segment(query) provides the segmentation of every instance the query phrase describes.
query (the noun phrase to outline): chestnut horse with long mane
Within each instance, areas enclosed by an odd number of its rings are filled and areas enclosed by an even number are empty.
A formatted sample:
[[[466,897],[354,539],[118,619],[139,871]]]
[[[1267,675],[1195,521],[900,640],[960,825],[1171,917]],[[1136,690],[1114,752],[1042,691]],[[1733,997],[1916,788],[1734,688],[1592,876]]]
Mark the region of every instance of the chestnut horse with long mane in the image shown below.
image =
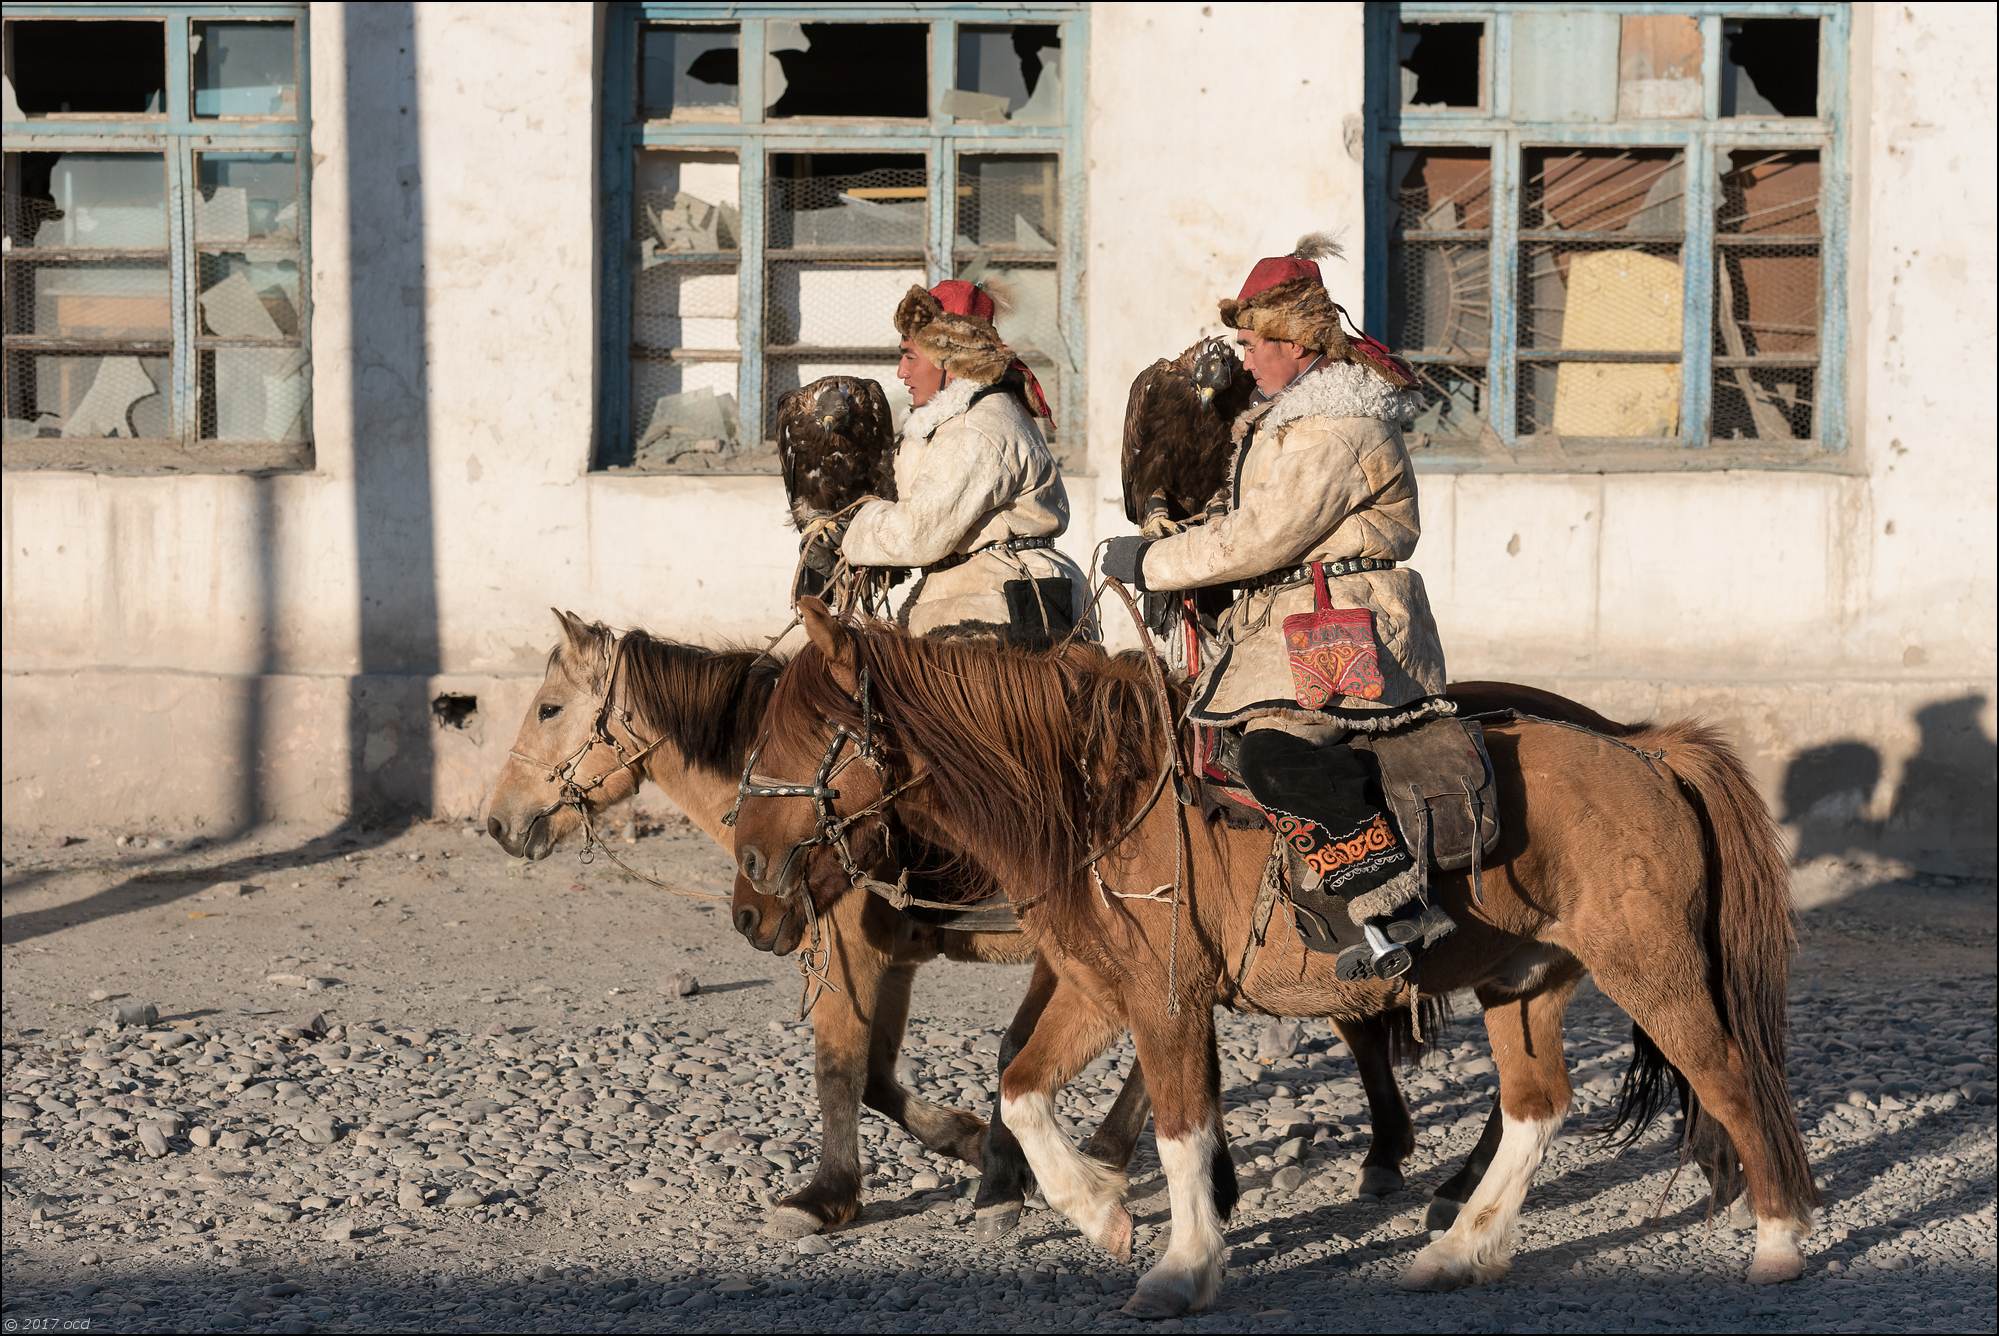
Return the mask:
[[[1171,797],[1152,803],[1182,701],[1144,657],[1075,644],[1052,654],[910,637],[881,623],[844,624],[807,599],[808,645],[780,675],[767,709],[763,773],[798,780],[815,772],[839,727],[863,738],[868,760],[842,774],[835,812],[859,814],[891,797],[895,816],[920,836],[979,861],[1006,888],[1058,986],[1036,1029],[1001,1077],[1001,1106],[1049,1203],[1117,1255],[1128,1255],[1132,1229],[1119,1172],[1078,1153],[1053,1118],[1053,1094],[1128,1028],[1147,1077],[1172,1214],[1171,1242],[1126,1307],[1130,1313],[1172,1317],[1210,1304],[1226,1262],[1219,1220],[1230,1204],[1212,1023],[1216,1003],[1273,1014],[1363,1019],[1409,1004],[1402,984],[1338,982],[1331,956],[1306,949],[1287,913],[1271,914],[1259,948],[1248,950],[1273,843],[1269,833],[1196,825]],[[1794,936],[1786,864],[1776,827],[1735,753],[1714,730],[1690,721],[1646,727],[1617,740],[1564,724],[1521,720],[1487,725],[1503,828],[1476,899],[1465,875],[1438,875],[1433,888],[1459,930],[1423,954],[1416,981],[1426,995],[1474,987],[1485,1008],[1505,1121],[1498,1153],[1451,1228],[1412,1259],[1402,1283],[1432,1290],[1497,1279],[1510,1263],[1512,1229],[1528,1186],[1570,1103],[1560,1021],[1585,972],[1655,1041],[1657,1058],[1690,1086],[1689,1121],[1713,1120],[1733,1144],[1758,1226],[1751,1281],[1795,1279],[1817,1197],[1786,1083],[1787,977]],[[828,860],[813,803],[774,797],[744,800],[735,826],[740,888],[784,898],[845,877]]]

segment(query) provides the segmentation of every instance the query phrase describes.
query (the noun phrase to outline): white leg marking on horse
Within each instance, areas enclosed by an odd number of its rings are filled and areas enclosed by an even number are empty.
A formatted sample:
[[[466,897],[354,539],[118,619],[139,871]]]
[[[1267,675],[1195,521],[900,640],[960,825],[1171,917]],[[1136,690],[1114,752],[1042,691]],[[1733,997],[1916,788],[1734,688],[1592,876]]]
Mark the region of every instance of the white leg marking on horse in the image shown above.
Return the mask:
[[[1502,1140],[1488,1170],[1443,1237],[1428,1244],[1405,1270],[1399,1282],[1406,1289],[1446,1290],[1495,1280],[1504,1275],[1510,1263],[1513,1227],[1531,1179],[1560,1129],[1562,1114],[1543,1120],[1502,1117]]]
[[[1049,1095],[1034,1091],[1018,1098],[1002,1097],[1001,1116],[1018,1141],[1048,1205],[1071,1219],[1085,1234],[1122,1260],[1130,1256],[1132,1228],[1130,1218],[1122,1203],[1125,1187],[1124,1173],[1080,1153],[1056,1119]]]
[[[1748,1277],[1752,1283],[1778,1283],[1797,1279],[1803,1272],[1803,1258],[1800,1243],[1809,1230],[1809,1223],[1787,1218],[1759,1218],[1757,1222],[1757,1239],[1754,1257]]]
[[[1211,1128],[1195,1135],[1158,1141],[1159,1155],[1168,1185],[1172,1224],[1170,1243],[1165,1253],[1141,1280],[1134,1296],[1124,1308],[1127,1313],[1151,1317],[1174,1317],[1203,1310],[1211,1304],[1222,1280],[1227,1254],[1213,1192],[1212,1160],[1217,1138]]]

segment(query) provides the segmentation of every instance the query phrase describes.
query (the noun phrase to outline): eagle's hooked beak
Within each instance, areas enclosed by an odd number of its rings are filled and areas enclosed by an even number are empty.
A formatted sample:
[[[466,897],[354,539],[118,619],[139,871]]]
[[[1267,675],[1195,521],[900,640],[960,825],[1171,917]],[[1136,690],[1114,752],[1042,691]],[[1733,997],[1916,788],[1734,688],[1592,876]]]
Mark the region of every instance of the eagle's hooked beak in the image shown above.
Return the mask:
[[[822,414],[819,419],[820,425],[824,428],[830,429],[834,423],[836,419],[834,415]]]
[[[1210,408],[1215,394],[1214,388],[1209,386],[1202,386],[1197,388],[1197,394],[1202,408]]]

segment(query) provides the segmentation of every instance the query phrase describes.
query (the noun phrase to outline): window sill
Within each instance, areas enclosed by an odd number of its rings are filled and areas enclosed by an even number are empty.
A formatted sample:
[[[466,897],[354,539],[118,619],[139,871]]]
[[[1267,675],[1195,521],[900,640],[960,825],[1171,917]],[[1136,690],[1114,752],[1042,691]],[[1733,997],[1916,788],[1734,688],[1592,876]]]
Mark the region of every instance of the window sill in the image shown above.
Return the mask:
[[[1622,445],[1597,441],[1563,446],[1534,444],[1511,450],[1498,446],[1483,448],[1476,442],[1440,442],[1431,446],[1411,443],[1410,457],[1420,473],[1673,473],[1739,471],[1777,471],[1859,475],[1866,473],[1865,462],[1854,451],[1833,451],[1808,442],[1763,444],[1721,443],[1696,448],[1672,443]]]
[[[309,443],[236,445],[210,442],[194,452],[169,441],[91,441],[44,438],[6,443],[0,454],[0,469],[9,472],[67,472],[128,475],[264,474],[313,472],[315,452]]]

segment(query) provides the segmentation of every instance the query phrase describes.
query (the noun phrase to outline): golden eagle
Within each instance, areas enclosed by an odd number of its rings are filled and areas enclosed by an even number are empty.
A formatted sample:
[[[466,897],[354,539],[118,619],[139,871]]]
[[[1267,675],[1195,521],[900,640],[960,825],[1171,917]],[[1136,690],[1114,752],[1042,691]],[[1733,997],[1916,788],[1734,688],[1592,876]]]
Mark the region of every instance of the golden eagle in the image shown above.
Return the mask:
[[[776,413],[777,446],[791,517],[802,535],[801,562],[792,593],[794,602],[807,594],[826,595],[828,579],[837,566],[841,526],[825,522],[828,517],[850,518],[852,505],[866,496],[894,500],[895,434],[888,400],[881,384],[874,379],[832,374],[782,395]]]
[[[1135,377],[1128,400],[1123,433],[1122,470],[1126,516],[1148,536],[1159,537],[1202,515],[1223,486],[1230,453],[1230,425],[1254,394],[1254,384],[1225,337],[1203,338],[1173,360],[1161,359]]]
[[[888,399],[878,380],[834,374],[783,394],[776,410],[776,440],[785,488],[794,522],[801,530],[816,516],[837,514],[865,496],[894,499],[893,469],[895,436]]]

